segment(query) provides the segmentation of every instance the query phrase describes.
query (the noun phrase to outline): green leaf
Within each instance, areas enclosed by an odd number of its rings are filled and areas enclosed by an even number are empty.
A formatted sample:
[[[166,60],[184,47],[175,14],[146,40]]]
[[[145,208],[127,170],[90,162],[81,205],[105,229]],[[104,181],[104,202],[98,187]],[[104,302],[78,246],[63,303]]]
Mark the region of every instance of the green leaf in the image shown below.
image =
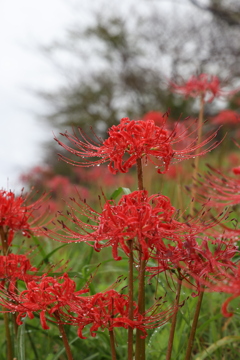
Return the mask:
[[[194,358],[196,360],[203,360],[208,356],[214,352],[219,348],[223,346],[231,343],[236,341],[240,341],[240,336],[227,336],[217,341],[210,346]]]
[[[131,193],[131,190],[128,188],[122,187],[122,190],[125,195],[127,195]]]
[[[123,187],[119,187],[118,189],[114,191],[110,197],[110,199],[114,200],[123,193],[126,195],[130,194],[131,192],[132,191],[128,188]]]
[[[17,341],[17,346],[18,360],[25,360],[25,323],[23,320],[23,324],[18,328]]]

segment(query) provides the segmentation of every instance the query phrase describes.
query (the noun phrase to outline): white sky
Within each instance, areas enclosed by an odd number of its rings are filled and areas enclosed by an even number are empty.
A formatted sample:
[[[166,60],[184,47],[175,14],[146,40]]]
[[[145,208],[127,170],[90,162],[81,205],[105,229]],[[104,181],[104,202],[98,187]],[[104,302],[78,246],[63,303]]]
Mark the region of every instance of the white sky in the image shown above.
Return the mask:
[[[40,142],[44,137],[51,138],[52,134],[50,129],[37,122],[34,112],[38,113],[40,105],[26,88],[33,88],[37,89],[44,87],[48,88],[57,84],[57,79],[50,64],[40,53],[36,48],[41,44],[47,44],[64,33],[64,29],[72,22],[74,13],[65,0],[43,0],[39,1],[27,0],[2,0],[0,15],[0,47],[1,51],[0,64],[0,123],[1,127],[0,134],[0,188],[19,188],[18,177],[25,169],[35,165],[41,160]]]
[[[1,51],[0,62],[0,123],[1,127],[0,134],[0,188],[17,189],[22,187],[18,179],[20,174],[40,163],[42,159],[40,146],[43,139],[49,139],[53,137],[51,129],[33,114],[43,113],[42,102],[38,101],[27,89],[47,89],[56,87],[59,81],[59,77],[50,62],[42,56],[37,46],[49,44],[55,39],[61,39],[64,35],[66,29],[77,21],[88,22],[89,9],[93,9],[101,3],[108,3],[110,9],[116,1],[121,11],[128,11],[122,4],[129,6],[131,3],[136,4],[136,0],[117,1],[95,0],[10,0],[1,0],[0,15],[0,47]],[[165,8],[170,3],[165,0],[158,0]],[[139,6],[144,2],[139,0]],[[155,2],[154,0],[148,2]]]

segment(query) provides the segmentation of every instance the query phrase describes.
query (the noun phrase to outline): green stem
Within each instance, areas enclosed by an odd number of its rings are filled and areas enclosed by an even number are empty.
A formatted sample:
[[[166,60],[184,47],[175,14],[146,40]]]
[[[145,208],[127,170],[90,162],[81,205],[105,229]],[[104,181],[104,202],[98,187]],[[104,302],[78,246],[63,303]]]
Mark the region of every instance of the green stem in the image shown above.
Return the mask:
[[[116,353],[115,345],[114,332],[113,330],[109,330],[110,340],[110,344],[111,350],[112,360],[117,360]]]
[[[11,360],[13,359],[13,355],[12,344],[10,331],[9,324],[9,314],[6,312],[3,313],[3,314],[5,330],[6,337],[7,349],[7,360]],[[3,306],[2,309],[3,311],[7,311],[6,310]]]
[[[198,154],[200,150],[201,149],[197,149],[195,154],[194,165],[193,176],[192,187],[191,196],[192,200],[190,208],[190,214],[193,215],[195,202],[196,190],[196,180],[199,169],[199,158]],[[203,125],[204,105],[204,96],[201,96],[200,103],[200,108],[198,120],[198,138],[197,145],[199,145],[201,143],[202,139]]]
[[[129,298],[129,311],[128,315],[130,320],[133,320],[133,240],[130,240],[129,243],[129,271],[128,286],[129,292],[128,290]],[[128,360],[132,360],[133,358],[133,328],[129,326],[128,329]]]
[[[185,360],[190,360],[192,351],[192,349],[194,342],[195,335],[197,327],[198,321],[199,316],[202,302],[204,291],[201,291],[199,295],[197,304],[195,312],[191,329],[188,341],[188,343]]]
[[[11,360],[13,359],[13,355],[12,342],[9,324],[9,314],[6,312],[3,313],[3,314],[5,330],[7,347],[7,360]],[[5,232],[2,225],[1,227],[0,225],[0,232],[2,247],[2,251],[4,256],[6,256],[8,251],[7,237]],[[2,307],[2,311],[6,311],[7,309],[4,307]]]
[[[139,250],[139,278],[138,299],[138,309],[140,314],[144,314],[145,312],[145,272],[146,262],[147,261],[143,260],[142,251],[140,244],[139,245],[140,249]],[[135,360],[145,360],[145,339],[141,339],[142,333],[139,329],[137,329],[136,334],[136,341]],[[138,184],[138,188],[139,190],[143,190],[143,177],[142,164],[141,159],[138,159],[137,162]]]
[[[138,309],[140,314],[144,314],[145,312],[145,273],[146,261],[142,259],[142,257],[140,254],[140,260],[139,279],[138,300]],[[141,330],[137,329],[136,334],[136,345],[135,360],[145,360],[145,340],[140,337],[143,335]]]
[[[7,237],[5,232],[2,225],[1,227],[0,225],[0,232],[1,240],[2,248],[2,252],[4,256],[7,255],[8,250]]]
[[[58,322],[58,326],[60,333],[62,337],[63,343],[66,351],[67,357],[68,360],[73,360],[73,358],[70,347],[66,334],[63,324],[62,325],[61,320],[58,311],[56,311],[54,312],[55,318],[56,318]]]
[[[172,319],[170,331],[167,351],[166,360],[171,360],[171,357],[173,345],[175,330],[176,326],[177,318],[178,311],[177,310],[172,318]],[[175,302],[176,307],[178,306],[180,298],[181,288],[182,284],[182,280],[181,275],[178,280],[177,290]]]

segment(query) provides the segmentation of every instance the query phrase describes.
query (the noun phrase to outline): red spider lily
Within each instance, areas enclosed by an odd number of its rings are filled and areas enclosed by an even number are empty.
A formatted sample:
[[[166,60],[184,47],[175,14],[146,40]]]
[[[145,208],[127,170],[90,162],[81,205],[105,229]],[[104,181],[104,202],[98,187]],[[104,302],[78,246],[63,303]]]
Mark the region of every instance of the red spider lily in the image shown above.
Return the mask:
[[[129,253],[128,240],[134,240],[134,248],[138,250],[141,248],[143,252],[143,256],[145,260],[151,256],[151,252],[156,248],[163,246],[162,241],[163,237],[172,238],[175,230],[180,232],[183,229],[190,229],[187,225],[174,219],[175,209],[171,204],[168,197],[161,195],[153,195],[149,197],[147,191],[136,191],[128,195],[124,195],[120,200],[118,204],[111,200],[106,201],[101,214],[96,212],[83,201],[80,203],[73,199],[74,203],[79,206],[78,212],[71,207],[71,212],[68,213],[71,222],[73,221],[77,229],[73,230],[63,222],[61,222],[63,226],[62,233],[57,233],[56,240],[67,242],[73,241],[78,242],[87,242],[98,251],[102,248],[112,246],[114,260],[119,260],[122,258],[118,254],[119,247],[128,255]],[[86,216],[92,222],[90,224],[80,220],[79,214]],[[92,225],[93,221],[96,225]]]
[[[105,141],[95,135],[98,142],[88,140],[80,129],[81,140],[74,134],[72,135],[67,132],[61,135],[74,144],[78,150],[73,149],[56,138],[55,139],[64,149],[81,158],[87,158],[96,157],[100,159],[96,160],[84,160],[80,162],[72,160],[60,154],[60,158],[73,165],[81,167],[95,166],[109,161],[108,169],[115,175],[118,171],[126,173],[132,166],[136,164],[137,160],[142,158],[153,163],[156,167],[158,173],[166,173],[172,160],[183,161],[181,160],[192,158],[196,156],[196,150],[201,148],[210,143],[216,137],[217,133],[216,131],[199,144],[197,144],[197,138],[191,140],[189,144],[180,149],[179,144],[184,143],[184,140],[196,133],[197,129],[188,133],[189,127],[180,132],[177,125],[171,132],[164,128],[164,126],[160,127],[156,126],[153,120],[133,120],[131,121],[127,118],[123,118],[118,126],[113,126],[108,130],[109,136]],[[198,156],[203,155],[217,146],[219,142],[215,141],[208,148],[198,152]],[[173,149],[175,144],[178,149]]]
[[[11,311],[18,312],[17,322],[20,326],[22,323],[21,319],[27,315],[30,319],[34,318],[34,312],[39,312],[41,324],[43,329],[49,329],[49,328],[46,322],[46,313],[52,318],[57,310],[59,315],[63,317],[70,316],[71,308],[71,304],[78,299],[81,294],[88,292],[88,289],[85,288],[79,291],[76,291],[76,285],[74,281],[69,278],[67,274],[65,274],[57,278],[47,276],[43,277],[38,281],[31,281],[26,284],[26,290],[22,291],[19,295],[14,293],[7,292],[3,292],[0,302],[5,308]]]
[[[199,199],[204,199],[205,202],[207,197],[209,202],[207,202],[209,206],[215,206],[215,207],[224,205],[224,206],[228,205],[232,205],[240,203],[240,182],[239,178],[235,178],[228,176],[224,175],[220,170],[216,169],[209,165],[208,166],[210,170],[203,178],[199,177],[197,181],[197,191]]]
[[[47,216],[47,214],[43,215],[41,214],[34,217],[35,211],[38,211],[42,204],[42,202],[46,195],[44,195],[38,200],[27,206],[28,199],[29,201],[29,196],[25,196],[22,194],[19,196],[15,196],[15,194],[10,191],[0,190],[0,227],[4,234],[4,241],[8,241],[8,247],[11,243],[15,232],[21,231],[23,236],[29,237],[31,232],[41,232],[40,225],[36,225],[40,222],[43,223]]]
[[[70,227],[65,221],[59,220],[62,225],[62,230],[57,232],[45,229],[48,235],[53,234],[53,239],[64,242],[87,242],[90,246],[94,246],[95,250],[99,251],[103,248],[111,246],[114,260],[122,260],[118,253],[120,247],[128,257],[129,253],[129,240],[133,240],[133,250],[142,251],[143,259],[159,257],[159,253],[167,252],[168,248],[165,243],[172,240],[174,246],[176,242],[181,242],[185,238],[185,234],[194,234],[199,233],[217,224],[218,220],[202,221],[201,217],[204,212],[194,219],[190,219],[186,222],[179,222],[176,217],[175,209],[171,204],[169,198],[163,195],[154,195],[148,196],[148,191],[142,190],[123,196],[117,205],[113,200],[106,201],[101,213],[95,211],[82,200],[71,199],[78,206],[77,210],[70,206],[70,211],[65,217],[69,222],[74,224],[75,228]],[[85,222],[82,216],[86,217],[89,221]]]
[[[228,269],[220,269],[217,277],[209,277],[205,279],[200,279],[200,281],[205,288],[209,291],[216,292],[222,292],[227,293],[233,295],[228,298],[225,301],[222,305],[222,312],[225,317],[231,317],[235,313],[228,311],[228,306],[231,301],[236,298],[240,297],[240,265],[238,264]]]
[[[218,125],[225,125],[230,126],[237,125],[237,127],[240,123],[240,115],[236,112],[232,110],[222,110],[219,114],[212,119],[212,123]]]
[[[231,92],[223,91],[221,88],[220,81],[218,77],[203,73],[198,76],[192,76],[185,84],[179,85],[173,82],[170,83],[173,91],[180,94],[184,95],[186,97],[202,97],[205,102],[212,102],[214,98],[229,95],[234,93],[233,91]]]
[[[85,288],[79,291],[75,291],[76,283],[65,274],[61,277],[56,278],[48,277],[43,277],[39,282],[33,281],[26,284],[27,289],[23,291],[19,294],[2,292],[0,299],[0,304],[4,306],[7,311],[15,312],[19,313],[16,320],[18,325],[22,325],[22,318],[27,316],[33,320],[35,312],[40,313],[40,320],[42,328],[46,330],[50,328],[47,323],[46,314],[50,317],[51,321],[56,322],[55,312],[58,313],[57,322],[67,323],[78,327],[78,336],[85,340],[82,331],[86,325],[91,324],[90,333],[94,337],[97,330],[106,328],[111,331],[115,327],[122,327],[127,329],[129,327],[136,328],[142,331],[144,337],[147,335],[146,330],[160,326],[167,322],[170,318],[177,310],[177,306],[169,306],[164,309],[160,309],[167,301],[160,301],[161,299],[144,314],[140,314],[137,306],[135,302],[133,304],[133,320],[128,319],[129,305],[129,299],[128,295],[120,294],[114,290],[110,290],[90,296],[81,296],[89,290]]]
[[[17,280],[22,280],[27,282],[37,277],[33,274],[28,273],[31,272],[36,272],[37,268],[33,267],[30,262],[28,258],[24,255],[9,254],[5,256],[0,256],[0,272],[1,286],[4,287],[5,283],[9,282],[8,291],[14,291],[15,285]]]
[[[161,326],[168,321],[173,314],[177,311],[177,307],[169,306],[163,310],[159,308],[165,303],[160,301],[160,300],[143,315],[139,313],[137,305],[134,301],[133,306],[133,320],[130,320],[128,316],[129,308],[129,299],[128,295],[120,294],[114,290],[110,290],[103,293],[99,293],[91,297],[88,297],[89,301],[84,304],[88,306],[77,309],[78,317],[73,319],[72,324],[78,326],[78,336],[83,339],[87,338],[83,336],[82,332],[85,326],[92,323],[90,330],[91,336],[96,337],[95,333],[99,328],[103,329],[107,328],[110,332],[116,327],[122,327],[126,329],[130,328],[141,330],[143,334],[142,337],[148,336],[146,330]]]
[[[177,242],[175,246],[168,244],[166,252],[159,255],[157,266],[148,266],[146,270],[151,273],[151,277],[152,277],[164,271],[177,269],[181,270],[181,276],[189,282],[189,276],[193,276],[198,281],[197,286],[198,288],[200,279],[205,278],[211,274],[211,277],[219,275],[219,269],[229,268],[233,268],[235,265],[232,260],[238,251],[238,248],[233,241],[220,239],[212,239],[208,237],[205,237],[201,240],[194,236],[186,236],[185,241]]]

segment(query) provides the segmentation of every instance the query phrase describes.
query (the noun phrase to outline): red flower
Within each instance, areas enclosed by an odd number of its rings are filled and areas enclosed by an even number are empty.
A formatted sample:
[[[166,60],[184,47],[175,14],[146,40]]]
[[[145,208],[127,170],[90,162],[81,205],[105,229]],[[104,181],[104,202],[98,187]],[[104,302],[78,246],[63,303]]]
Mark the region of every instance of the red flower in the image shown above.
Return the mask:
[[[226,95],[232,94],[234,92],[224,92],[221,88],[219,77],[210,75],[204,73],[197,76],[192,76],[186,83],[182,85],[177,85],[175,82],[170,84],[174,92],[184,95],[187,97],[203,97],[204,102],[212,102],[214,98]]]
[[[96,337],[95,333],[99,328],[103,329],[107,328],[110,332],[115,327],[122,327],[126,329],[129,327],[143,331],[143,337],[147,336],[146,330],[161,326],[162,325],[167,322],[177,309],[176,307],[170,306],[165,309],[160,311],[160,306],[163,306],[164,301],[157,303],[144,314],[143,315],[139,313],[138,308],[135,302],[133,304],[133,320],[128,319],[129,305],[129,299],[128,295],[120,294],[114,290],[110,290],[103,293],[99,293],[90,297],[86,298],[85,306],[80,307],[76,312],[78,313],[78,317],[72,319],[72,324],[78,326],[78,336],[83,339],[87,339],[82,334],[84,327],[89,324],[93,324],[90,329],[91,336]]]
[[[29,272],[36,272],[37,268],[33,267],[30,262],[28,258],[24,255],[9,254],[5,256],[0,256],[0,272],[1,286],[4,287],[5,283],[9,281],[8,291],[14,291],[15,285],[17,280],[22,280],[27,282],[37,277],[33,274],[29,274]]]
[[[163,195],[152,195],[148,197],[147,191],[143,190],[134,192],[121,198],[118,204],[111,200],[106,201],[101,213],[95,211],[82,200],[78,201],[74,199],[71,200],[79,207],[76,209],[72,206],[65,217],[68,221],[73,222],[74,226],[68,226],[67,223],[59,220],[62,225],[62,229],[57,232],[46,229],[48,236],[52,233],[55,240],[66,242],[87,242],[90,246],[94,246],[95,250],[99,251],[103,248],[111,246],[114,260],[122,260],[118,253],[119,247],[129,256],[129,240],[133,240],[133,248],[134,250],[143,252],[143,259],[157,258],[163,254],[167,253],[171,243],[174,247],[177,242],[182,242],[185,238],[185,234],[196,234],[202,232],[216,224],[218,220],[211,220],[202,222],[201,215],[193,219],[189,219],[186,223],[177,221],[175,209],[171,204],[169,198]],[[87,216],[88,221],[84,220]]]
[[[131,321],[128,316],[129,308],[129,299],[128,295],[120,294],[114,290],[110,290],[90,296],[81,296],[89,290],[86,288],[76,292],[76,283],[65,274],[59,278],[44,277],[39,281],[32,281],[26,284],[27,289],[18,294],[15,292],[2,292],[0,299],[0,304],[9,311],[18,313],[17,320],[18,325],[22,325],[22,318],[27,316],[32,320],[36,312],[40,314],[40,320],[42,328],[46,330],[49,329],[46,316],[52,321],[70,324],[78,327],[78,336],[85,340],[82,331],[86,325],[91,324],[90,333],[94,337],[96,332],[99,328],[111,330],[115,327],[121,327],[126,328],[130,327],[139,329],[143,332],[143,336],[147,335],[146,330],[157,327],[166,323],[169,319],[177,310],[177,306],[169,306],[164,309],[161,309],[165,302],[160,300],[143,314],[139,313],[138,308],[135,302],[133,304],[133,318]]]
[[[151,273],[151,278],[162,272],[168,270],[173,271],[171,270],[181,269],[181,276],[189,283],[189,277],[192,276],[197,280],[197,286],[199,289],[199,281],[211,275],[212,278],[218,275],[220,269],[234,268],[234,264],[232,260],[238,249],[233,241],[225,241],[222,239],[212,239],[208,237],[204,237],[203,239],[197,239],[196,236],[190,236],[186,235],[182,242],[176,242],[176,244],[167,244],[165,253],[159,254],[158,262],[156,266],[148,266],[147,271]]]
[[[163,238],[177,238],[177,233],[185,230],[189,231],[189,227],[185,224],[181,223],[174,219],[175,209],[171,204],[168,197],[161,195],[153,195],[149,197],[147,191],[136,191],[128,195],[124,195],[117,205],[113,200],[108,200],[105,204],[101,213],[96,212],[83,201],[79,204],[75,199],[71,199],[80,207],[76,212],[71,206],[71,211],[66,218],[71,220],[75,225],[77,229],[73,230],[62,221],[63,228],[61,233],[56,233],[56,240],[67,242],[73,241],[76,242],[87,242],[98,251],[105,247],[112,246],[114,260],[122,259],[118,255],[119,246],[128,256],[129,253],[128,240],[134,240],[134,248],[138,250],[142,249],[145,261],[160,247],[164,247]],[[90,224],[80,220],[79,215],[87,216],[91,223]]]
[[[207,204],[210,206],[221,206],[232,205],[240,203],[240,182],[239,178],[235,178],[228,176],[224,175],[220,170],[216,169],[209,165],[208,166],[210,170],[205,176],[204,179],[199,178],[197,188],[197,194],[200,195],[199,199],[207,200]],[[235,167],[235,173],[238,174],[238,169]]]
[[[207,280],[202,281],[203,285],[208,288],[209,291],[218,292],[222,292],[230,294],[232,294],[222,305],[222,312],[225,317],[230,317],[234,315],[234,313],[229,311],[228,310],[228,306],[231,301],[236,298],[240,296],[240,265],[235,263],[235,267],[231,267],[231,268],[227,270],[221,269],[218,274],[218,277],[206,279]]]
[[[19,295],[14,293],[4,292],[5,296],[1,296],[0,302],[4,307],[10,311],[18,312],[17,322],[20,326],[22,323],[21,319],[27,315],[30,319],[34,318],[34,312],[40,312],[40,320],[43,329],[49,329],[49,328],[46,322],[46,313],[51,317],[54,317],[54,312],[58,311],[59,315],[63,317],[69,317],[71,312],[71,304],[82,294],[88,292],[86,288],[76,292],[76,285],[74,281],[69,278],[67,274],[64,274],[63,276],[56,278],[46,276],[36,281],[31,281],[26,284],[26,290],[22,291]]]
[[[212,119],[212,123],[218,125],[228,125],[226,126],[239,125],[240,123],[240,115],[236,112],[232,110],[222,110],[219,114]]]
[[[34,212],[40,208],[45,195],[43,197],[29,205],[26,204],[28,200],[28,196],[21,195],[17,196],[11,191],[0,190],[0,227],[3,230],[5,238],[4,241],[7,238],[8,245],[10,245],[12,241],[15,232],[20,231],[22,232],[22,235],[29,237],[30,231],[41,232],[40,228],[37,224],[39,220],[44,221],[46,214],[42,215],[34,216]]]
[[[214,139],[217,133],[216,132],[207,137],[203,142],[197,145],[197,138],[191,139],[189,144],[183,148],[178,145],[183,143],[186,138],[195,134],[198,128],[188,134],[189,127],[183,131],[179,130],[177,124],[171,133],[163,127],[156,126],[153,120],[133,120],[131,121],[127,118],[123,118],[118,126],[112,126],[109,130],[109,137],[104,141],[97,137],[99,143],[87,140],[80,128],[79,130],[82,140],[75,135],[72,135],[67,132],[62,135],[76,146],[78,150],[73,149],[56,138],[55,139],[58,143],[68,151],[81,158],[96,157],[100,159],[96,160],[85,160],[78,162],[61,155],[59,156],[67,162],[75,166],[84,167],[99,165],[108,161],[108,166],[110,171],[115,174],[119,171],[125,174],[137,161],[137,159],[144,159],[153,163],[158,170],[158,173],[165,173],[173,159],[180,161],[191,158],[196,156],[196,150],[201,148],[206,145]],[[215,142],[206,149],[198,152],[198,156],[204,154],[217,146],[219,142]],[[175,144],[178,149],[172,149]]]

